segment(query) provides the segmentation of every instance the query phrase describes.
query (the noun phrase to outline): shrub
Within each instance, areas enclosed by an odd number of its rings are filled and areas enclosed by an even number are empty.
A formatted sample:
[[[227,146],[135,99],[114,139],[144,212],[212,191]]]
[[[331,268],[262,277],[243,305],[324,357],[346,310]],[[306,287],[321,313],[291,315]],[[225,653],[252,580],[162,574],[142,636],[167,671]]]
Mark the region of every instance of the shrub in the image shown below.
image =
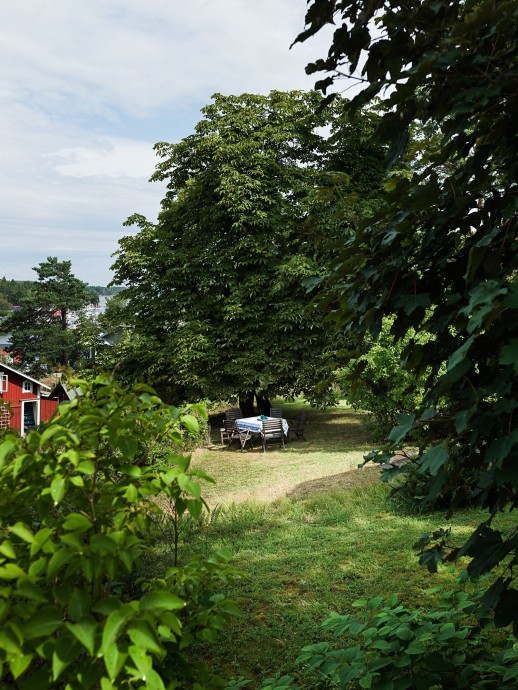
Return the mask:
[[[397,603],[397,596],[393,594],[384,601],[380,596],[352,603],[364,614],[359,616],[332,614],[323,624],[323,629],[337,638],[345,636],[351,645],[344,648],[325,642],[304,647],[298,661],[321,673],[322,686],[347,689],[372,688],[379,690],[418,690],[448,688],[479,690],[505,690],[515,688],[518,680],[518,645],[513,638],[497,641],[488,626],[481,626],[475,616],[476,604],[463,592],[445,593],[438,607],[427,612],[422,609],[411,610]]]
[[[183,568],[173,567],[156,576],[134,580],[148,549],[147,539],[152,518],[162,511],[155,499],[162,494],[178,513],[199,517],[204,508],[199,479],[210,480],[202,472],[189,468],[189,458],[170,451],[165,468],[146,466],[147,447],[157,443],[180,444],[182,428],[195,428],[196,420],[188,411],[164,405],[148,387],[138,386],[128,393],[103,376],[90,385],[78,380],[83,394],[70,403],[60,406],[58,415],[43,431],[33,430],[23,439],[10,434],[0,446],[0,678],[0,686],[25,690],[148,688],[152,690],[195,687],[197,679],[207,688],[220,687],[221,682],[201,666],[189,663],[187,648],[194,639],[212,640],[236,607],[219,589],[239,575],[227,565],[227,555],[221,551],[206,559],[192,559]]]
[[[394,319],[386,318],[378,338],[373,342],[363,345],[368,349],[365,353],[353,360],[339,373],[338,380],[341,391],[353,408],[369,412],[368,425],[377,440],[384,440],[396,424],[399,414],[412,413],[421,405],[423,398],[425,374],[417,376],[402,367],[403,351],[412,343],[418,345],[430,338],[429,334],[417,334],[411,329],[403,340],[395,341],[390,331]]]

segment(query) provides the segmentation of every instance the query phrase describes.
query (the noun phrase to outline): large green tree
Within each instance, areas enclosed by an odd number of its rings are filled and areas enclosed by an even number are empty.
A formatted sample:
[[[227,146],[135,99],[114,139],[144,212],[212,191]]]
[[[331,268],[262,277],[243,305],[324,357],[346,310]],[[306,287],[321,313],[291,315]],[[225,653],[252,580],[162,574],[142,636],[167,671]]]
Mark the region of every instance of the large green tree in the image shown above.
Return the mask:
[[[481,0],[419,2],[310,0],[305,30],[296,40],[304,41],[330,22],[337,24],[328,56],[308,66],[308,73],[326,72],[318,85],[325,90],[344,76],[365,87],[349,104],[353,112],[384,92],[387,106],[378,134],[390,145],[391,160],[402,160],[412,126],[424,125],[435,133],[434,143],[414,175],[395,181],[386,209],[346,241],[326,288],[343,332],[378,331],[384,315],[395,314],[392,332],[398,340],[411,328],[430,332],[430,341],[406,347],[406,366],[417,372],[431,371],[424,408],[402,418],[391,436],[391,448],[397,448],[418,425],[423,442],[417,462],[424,476],[429,475],[428,497],[452,495],[452,510],[468,498],[487,508],[487,518],[461,547],[448,555],[471,557],[467,572],[474,577],[496,568],[499,575],[484,599],[487,607],[495,607],[497,624],[513,622],[518,633],[518,592],[514,587],[518,557],[518,530],[503,535],[492,522],[499,511],[518,506],[518,314],[517,169],[518,131],[518,2]],[[421,560],[434,569],[437,560],[448,553],[441,538],[427,550],[424,543]]]
[[[20,358],[25,368],[36,375],[43,373],[57,366],[67,367],[78,353],[79,347],[77,332],[70,327],[71,312],[78,312],[96,299],[86,284],[71,273],[71,261],[60,261],[55,257],[49,257],[34,268],[39,278],[21,301],[21,309],[15,312],[2,323],[3,328],[12,333],[10,352]]]
[[[301,281],[326,269],[329,253],[322,243],[322,237],[344,232],[382,200],[382,146],[370,142],[376,116],[364,113],[344,124],[343,105],[340,101],[322,115],[315,114],[322,98],[315,93],[273,92],[269,95],[215,96],[193,134],[175,144],[158,143],[156,149],[162,160],[153,179],[167,181],[168,189],[157,224],[137,215],[127,221],[140,229],[136,235],[122,238],[115,266],[115,283],[127,285],[128,320],[134,323],[135,336],[118,355],[119,372],[139,376],[147,375],[154,386],[174,397],[223,399],[239,395],[243,411],[252,414],[254,393],[261,409],[269,409],[268,396],[303,392],[313,400],[327,400],[330,394],[329,374],[340,343],[316,311],[307,309],[308,299]],[[347,213],[339,222],[330,215],[340,197],[348,197]],[[338,153],[349,148],[349,156]]]

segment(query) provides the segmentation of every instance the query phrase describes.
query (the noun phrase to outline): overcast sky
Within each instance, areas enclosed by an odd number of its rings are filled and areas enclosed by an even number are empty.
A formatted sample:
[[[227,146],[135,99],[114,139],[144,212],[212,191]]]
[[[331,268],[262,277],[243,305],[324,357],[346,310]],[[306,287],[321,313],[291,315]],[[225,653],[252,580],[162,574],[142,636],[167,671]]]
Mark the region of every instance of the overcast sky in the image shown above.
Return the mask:
[[[289,49],[291,43],[304,26],[306,0],[20,0],[2,3],[0,30],[0,121],[1,277],[35,280],[33,267],[50,256],[71,260],[74,274],[91,284],[104,285],[111,279],[110,264],[119,238],[131,231],[121,225],[130,214],[139,212],[155,220],[164,189],[160,184],[147,182],[157,161],[152,146],[157,141],[176,142],[191,133],[212,93],[235,94],[311,88],[315,80],[304,73],[306,63],[327,53],[330,33]]]

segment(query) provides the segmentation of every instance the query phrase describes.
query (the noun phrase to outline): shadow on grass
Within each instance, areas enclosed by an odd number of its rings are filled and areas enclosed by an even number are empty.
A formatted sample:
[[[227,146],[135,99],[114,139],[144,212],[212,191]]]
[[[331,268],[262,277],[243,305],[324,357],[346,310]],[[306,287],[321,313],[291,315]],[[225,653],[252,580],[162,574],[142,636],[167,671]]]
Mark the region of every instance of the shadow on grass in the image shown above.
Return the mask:
[[[287,493],[287,498],[296,499],[302,499],[319,492],[326,492],[370,486],[374,483],[380,481],[380,467],[373,467],[357,468],[340,473],[300,483]]]

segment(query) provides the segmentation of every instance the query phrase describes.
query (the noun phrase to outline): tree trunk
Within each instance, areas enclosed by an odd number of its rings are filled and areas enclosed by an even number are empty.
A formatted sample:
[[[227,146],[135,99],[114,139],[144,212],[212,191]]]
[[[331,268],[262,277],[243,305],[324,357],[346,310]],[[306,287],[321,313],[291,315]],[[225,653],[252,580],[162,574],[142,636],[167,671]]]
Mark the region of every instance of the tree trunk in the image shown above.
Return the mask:
[[[256,397],[257,406],[261,414],[264,415],[269,416],[270,414],[271,405],[270,401],[268,397],[259,395],[256,393],[255,397]]]
[[[254,391],[250,391],[239,394],[239,404],[244,418],[245,417],[251,417],[255,414],[253,402],[254,398]]]

